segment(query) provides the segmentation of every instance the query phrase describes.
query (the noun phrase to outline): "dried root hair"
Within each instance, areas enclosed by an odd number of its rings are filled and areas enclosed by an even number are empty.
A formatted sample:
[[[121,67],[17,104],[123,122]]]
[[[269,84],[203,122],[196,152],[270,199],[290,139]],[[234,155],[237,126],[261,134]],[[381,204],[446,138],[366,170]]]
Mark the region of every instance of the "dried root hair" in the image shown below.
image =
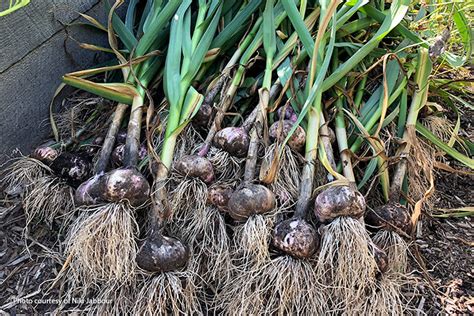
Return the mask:
[[[387,254],[388,260],[388,272],[401,273],[405,273],[408,268],[408,256],[409,246],[405,240],[401,236],[395,232],[386,230],[379,230],[372,238],[373,242]]]
[[[213,166],[217,177],[217,181],[226,181],[238,179],[242,178],[243,170],[243,164],[246,158],[238,158],[231,155],[227,152],[223,150],[219,149],[215,147],[211,147],[207,157]]]
[[[225,314],[234,315],[238,315],[253,314],[253,311],[258,311],[260,302],[256,301],[254,290],[255,291],[259,289],[254,287],[253,281],[257,279],[259,269],[271,261],[270,252],[269,248],[272,236],[272,231],[275,221],[275,214],[266,214],[264,215],[253,215],[247,219],[245,223],[237,225],[234,229],[231,252],[231,262],[232,264],[231,277],[222,283],[222,287],[215,297],[214,304],[217,310],[223,310]]]
[[[206,284],[210,284],[218,291],[222,284],[230,281],[233,266],[231,260],[230,240],[226,230],[226,225],[224,217],[216,207],[206,207],[201,215],[193,217],[189,224],[189,228],[192,233],[193,237],[188,240],[188,244],[193,248],[193,254],[189,269],[199,274]]]
[[[203,314],[198,297],[199,288],[196,281],[197,276],[188,271],[180,272],[167,272],[154,275],[145,276],[142,281],[143,283],[135,299],[135,304],[133,308],[133,314],[138,315],[172,315],[176,316],[185,315],[198,315]]]
[[[269,187],[275,194],[278,199],[283,203],[289,203],[294,202],[298,199],[301,171],[301,158],[298,153],[293,152],[289,146],[285,145],[283,149],[283,153],[280,158],[276,172],[275,179],[270,185]],[[261,171],[269,170],[275,156],[276,144],[273,144],[266,148],[266,151],[262,161]]]
[[[353,315],[406,315],[407,304],[403,302],[402,292],[402,288],[405,282],[401,274],[392,273],[388,273],[370,287],[367,291],[366,298],[349,310],[346,311],[342,314]]]
[[[131,282],[122,283],[113,281],[102,284],[94,297],[98,302],[94,304],[90,304],[91,309],[88,314],[97,315],[127,315],[131,313],[136,302],[136,298],[137,294],[136,289],[136,281],[132,280]]]
[[[452,127],[454,125],[448,118],[435,115],[431,115],[422,119],[422,124],[430,130],[434,134],[440,139],[444,142],[448,142],[453,134],[454,130]]]
[[[66,241],[66,253],[70,256],[69,275],[87,288],[95,283],[112,281],[125,282],[134,278],[136,266],[135,260],[137,251],[136,239],[138,235],[138,226],[133,215],[134,209],[123,203],[110,203],[89,207],[79,208],[80,215],[70,228]]]
[[[61,230],[65,228],[72,222],[74,213],[74,194],[73,189],[62,180],[56,177],[50,176],[43,176],[33,181],[24,197],[23,206],[26,217],[26,227],[30,226],[33,221],[45,221],[50,227],[55,219],[59,219],[61,222],[60,226]]]
[[[276,214],[266,214],[262,215],[258,214],[248,218],[245,223],[239,225],[234,228],[234,236],[232,256],[233,256],[235,264],[240,270],[244,270],[252,268],[258,267],[270,261],[270,254],[269,249],[271,241],[273,228],[276,221]]]
[[[197,142],[198,143],[202,142],[202,138],[198,132],[194,128],[190,123],[179,136],[178,136],[173,157],[173,162],[178,161],[182,156],[191,154],[192,150]],[[165,131],[164,126],[166,126],[167,118],[167,110],[163,110],[162,113],[164,115],[162,119],[162,124],[163,128],[154,130],[154,133],[152,137],[152,145],[156,152],[160,152],[162,148],[164,139],[164,133]]]
[[[285,255],[276,257],[257,269],[252,269],[239,274],[229,287],[230,291],[224,298],[221,308],[228,314],[233,315],[321,315],[328,311],[328,298],[325,294],[325,287],[320,283],[312,260],[300,260]]]
[[[376,274],[378,270],[376,262],[370,246],[372,242],[367,232],[363,223],[355,219],[348,217],[338,217],[322,229],[321,234],[322,235],[319,256],[317,262],[317,271],[323,283],[330,287],[331,295],[334,299],[332,308],[337,312],[346,310],[356,303],[362,300],[365,296],[366,290],[370,288],[376,280]]]
[[[195,178],[189,178],[181,175],[174,171],[172,175],[173,182],[178,184],[170,191],[171,199],[171,207],[173,214],[173,222],[171,223],[171,227],[174,233],[181,238],[188,242],[195,239],[195,232],[193,231],[204,229],[201,227],[195,227],[195,225],[204,225],[202,215],[205,211],[208,192],[207,185],[199,179]],[[192,227],[190,226],[190,222],[194,223]]]
[[[102,124],[109,119],[113,109],[112,103],[102,98],[82,93],[77,93],[72,96],[64,100],[59,112],[53,113],[53,118],[56,124],[58,132],[62,139],[66,139],[74,137],[74,134],[87,126],[88,135],[90,133],[97,135],[104,135],[108,124]],[[101,110],[97,112],[98,104],[101,105]],[[47,122],[49,125],[49,120]]]
[[[47,166],[38,160],[24,156],[12,159],[0,166],[2,170],[0,173],[0,187],[7,195],[14,196],[22,196],[27,191],[29,186],[37,179],[45,175],[51,171]]]
[[[415,128],[410,126],[407,129],[411,146],[410,154],[408,156],[407,176],[409,180],[408,194],[410,199],[416,201],[423,199],[425,204],[427,204],[430,209],[433,202],[430,197],[433,197],[434,190],[431,186],[433,179],[433,174],[435,159],[435,153],[434,149],[417,137]]]
[[[173,162],[177,161],[183,156],[192,154],[193,150],[196,144],[201,143],[203,140],[201,136],[194,128],[190,123],[183,132],[179,136],[177,142],[175,153],[173,157]]]

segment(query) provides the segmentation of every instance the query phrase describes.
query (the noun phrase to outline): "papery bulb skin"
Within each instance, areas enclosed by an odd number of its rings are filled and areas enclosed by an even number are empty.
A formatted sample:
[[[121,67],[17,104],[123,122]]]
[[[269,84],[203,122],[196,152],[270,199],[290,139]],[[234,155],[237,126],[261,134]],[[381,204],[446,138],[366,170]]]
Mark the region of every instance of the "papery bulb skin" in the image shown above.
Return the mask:
[[[366,204],[364,196],[357,190],[350,186],[342,185],[332,186],[323,191],[316,197],[314,210],[317,220],[322,223],[328,223],[340,216],[352,217],[358,219],[362,217],[366,209]]]
[[[104,175],[104,188],[102,198],[107,201],[112,202],[128,201],[133,206],[141,206],[148,200],[150,193],[150,186],[146,178],[135,168],[121,168],[110,171]]]
[[[413,227],[410,213],[407,208],[399,203],[395,202],[390,202],[382,206],[368,211],[365,216],[365,220],[368,225],[387,230],[397,232],[402,232],[408,235],[410,235]]]
[[[50,167],[56,175],[68,181],[73,185],[78,185],[83,182],[89,178],[92,172],[92,163],[90,159],[81,155],[65,152],[63,152],[52,162]]]
[[[317,250],[319,246],[319,237],[313,226],[303,219],[297,218],[290,218],[292,219],[284,220],[275,226],[273,234],[273,245],[281,251],[294,257],[302,259],[311,257]]]
[[[231,194],[232,196],[233,190],[227,187],[215,186],[208,188],[208,192],[207,203],[216,207],[220,210],[224,212],[228,211],[228,204]]]
[[[213,112],[213,108],[209,105],[205,103],[203,103],[194,117],[192,121],[194,125],[204,128],[206,128],[211,120]]]
[[[250,138],[246,130],[240,127],[227,127],[217,132],[215,136],[213,141],[215,146],[227,152],[233,156],[240,158],[244,158],[247,154],[250,142]]]
[[[139,267],[149,272],[164,272],[175,271],[185,266],[189,259],[189,252],[186,246],[177,239],[171,237],[163,236],[160,232],[154,231],[150,235],[141,246],[137,254],[136,261]]]
[[[178,160],[175,164],[176,170],[182,174],[191,177],[198,178],[205,183],[208,184],[214,181],[215,177],[213,167],[211,163],[207,158],[194,155],[185,155]]]
[[[388,258],[387,254],[384,251],[374,244],[372,245],[372,249],[374,256],[375,260],[377,264],[378,269],[381,274],[385,273],[388,269],[389,265]]]
[[[246,183],[233,192],[229,198],[228,207],[228,211],[231,217],[237,220],[244,220],[255,214],[262,214],[267,213],[275,208],[276,202],[276,198],[272,191],[263,185]]]
[[[287,106],[286,108],[284,107],[280,107],[277,111],[277,118],[279,119],[288,120],[294,123],[295,122],[296,122],[298,117],[291,106]]]
[[[74,198],[76,205],[80,206],[83,205],[94,205],[98,204],[103,201],[102,197],[103,195],[104,181],[104,174],[96,175],[84,182],[76,189]]]
[[[285,140],[287,136],[295,124],[290,120],[286,120],[282,122],[278,121],[272,124],[269,130],[270,139],[274,142],[278,140],[281,141]],[[301,152],[305,146],[306,138],[306,133],[302,127],[298,126],[293,133],[287,143],[294,151]]]
[[[59,156],[59,152],[55,149],[51,147],[46,146],[44,147],[39,147],[34,150],[31,155],[31,157],[40,161],[48,165],[53,161]]]

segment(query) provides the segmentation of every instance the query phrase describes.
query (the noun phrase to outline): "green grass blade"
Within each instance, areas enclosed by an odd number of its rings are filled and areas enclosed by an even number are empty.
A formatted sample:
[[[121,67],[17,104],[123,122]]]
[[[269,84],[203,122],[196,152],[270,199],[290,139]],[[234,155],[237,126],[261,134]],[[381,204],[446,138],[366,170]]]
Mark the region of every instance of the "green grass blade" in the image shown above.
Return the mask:
[[[377,156],[377,161],[379,172],[379,181],[381,185],[384,198],[387,202],[389,200],[390,184],[388,168],[388,158],[386,155],[385,150],[380,140],[377,140],[371,137],[371,136],[357,117],[350,112],[345,109],[343,110],[349,118],[350,118],[357,128],[363,135],[368,142],[373,152],[373,154]]]
[[[358,188],[359,190],[363,188],[370,179],[374,173],[377,168],[378,164],[378,159],[376,158],[372,158],[364,170],[364,175],[360,182],[358,184]]]
[[[395,26],[395,32],[412,41],[415,43],[418,43],[425,47],[428,47],[428,44],[423,41],[418,35],[411,31],[405,26],[402,24],[398,24],[400,25]],[[384,13],[383,13],[371,5],[369,4],[360,9],[360,11],[366,14],[372,18],[380,23],[382,23],[386,17]]]
[[[469,62],[472,57],[471,55],[474,44],[473,37],[473,31],[469,24],[468,20],[461,9],[454,3],[454,13],[453,18],[454,22],[462,40],[465,51],[466,61]]]
[[[362,18],[347,23],[341,26],[337,33],[337,37],[340,38],[347,36],[353,33],[363,29],[367,29],[371,26],[377,22],[370,18]]]
[[[140,37],[144,32],[146,28],[145,26],[151,19],[152,14],[151,14],[153,6],[154,6],[156,2],[159,8],[161,5],[161,0],[153,1],[155,0],[147,0],[147,2],[142,12],[138,28],[138,33]]]
[[[274,5],[273,0],[267,0],[265,8],[263,15],[263,43],[266,54],[272,58],[274,56],[276,49],[276,38],[274,24]]]
[[[262,87],[265,89],[270,90],[271,84],[271,79],[273,60],[274,55],[276,51],[276,38],[274,24],[274,5],[273,0],[267,0],[265,8],[263,15],[263,44],[266,55],[266,65],[264,77]]]
[[[291,35],[286,41],[284,45],[281,49],[278,49],[278,53],[274,60],[274,68],[279,66],[283,61],[295,48],[299,35],[295,30]],[[320,12],[319,8],[314,9],[305,19],[304,24],[307,29],[312,29],[316,22]],[[306,58],[308,55],[305,48],[299,55]]]
[[[400,102],[400,108],[398,121],[397,126],[397,137],[402,138],[405,129],[406,121],[408,110],[408,90],[404,87],[402,94]]]
[[[340,12],[344,14],[342,15],[337,17],[337,29],[341,28],[354,14],[364,6],[370,2],[367,0],[350,0],[352,1],[347,1],[344,5],[339,11]]]
[[[125,19],[125,25],[129,31],[133,33],[135,18],[137,6],[139,0],[130,0],[128,4],[128,6]]]
[[[63,82],[69,85],[83,90],[108,99],[122,103],[128,104],[132,104],[134,96],[138,93],[134,87],[128,84],[122,83],[96,83],[86,79],[77,77],[67,76],[63,76]]]
[[[180,126],[181,126],[185,123],[190,121],[192,118],[197,112],[202,103],[203,99],[203,95],[197,92],[195,88],[191,86],[187,92],[183,105],[181,113],[180,122]]]
[[[450,213],[442,214],[436,214],[432,215],[435,217],[442,218],[448,218],[452,217],[457,218],[467,217],[474,216],[474,211],[473,207],[467,207],[463,208],[456,208],[447,210],[445,209],[443,210],[448,212]]]
[[[322,92],[323,81],[330,64],[335,44],[336,24],[337,23],[333,23],[330,34],[330,39],[328,44],[326,48],[326,53],[322,62],[321,66],[318,70],[318,74],[309,92],[306,100],[298,116],[297,120],[288,134],[283,143],[283,145],[286,144],[298,126],[306,116],[310,108],[313,104],[318,95],[321,96]],[[335,17],[335,13],[334,11],[333,17]]]
[[[184,59],[188,58],[189,60],[191,59],[192,51],[192,47],[191,26],[191,10],[187,10],[186,15],[185,13],[184,25],[183,30],[184,28],[183,41],[183,50],[182,48],[183,53],[183,57]]]

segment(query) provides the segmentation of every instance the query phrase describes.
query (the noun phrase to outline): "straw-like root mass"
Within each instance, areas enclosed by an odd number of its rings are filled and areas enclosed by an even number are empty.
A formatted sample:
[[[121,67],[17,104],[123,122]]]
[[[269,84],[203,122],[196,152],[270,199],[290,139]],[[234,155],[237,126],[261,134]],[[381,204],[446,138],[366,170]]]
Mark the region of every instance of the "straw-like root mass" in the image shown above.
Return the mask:
[[[82,283],[86,285],[101,281],[124,281],[131,280],[135,274],[136,264],[135,260],[137,251],[136,239],[138,235],[138,227],[133,214],[133,209],[122,203],[111,203],[90,207],[83,207],[78,210],[81,214],[76,220],[68,232],[66,253],[71,256],[70,269],[71,276],[77,279]]]
[[[206,284],[212,284],[214,288],[219,289],[223,283],[229,282],[232,274],[232,267],[230,249],[230,240],[227,231],[225,220],[222,214],[214,207],[206,207],[200,218],[195,217],[193,221],[189,223],[189,227],[193,232],[195,239],[190,242],[194,254],[190,263],[190,270],[194,271],[200,275]]]
[[[170,193],[171,197],[171,209],[173,213],[173,225],[171,226],[173,233],[187,241],[193,240],[195,232],[193,232],[194,228],[189,226],[190,222],[203,220],[200,218],[206,206],[206,202],[208,194],[208,189],[206,184],[200,180],[195,178],[188,178],[176,174],[175,180],[179,182]]]
[[[0,175],[0,187],[7,195],[14,196],[18,196],[24,194],[29,186],[37,179],[43,176],[48,172],[49,168],[38,160],[31,158],[22,156],[22,157],[12,159],[1,166],[3,169]],[[4,165],[8,166],[3,170]]]
[[[388,264],[387,270],[391,272],[404,273],[407,271],[408,263],[408,255],[409,247],[406,241],[398,234],[392,231],[384,230],[380,230],[372,238],[374,243],[379,247],[387,254],[387,258]]]
[[[364,299],[366,295],[366,290],[372,286],[376,279],[377,268],[377,264],[371,249],[371,239],[367,232],[363,223],[350,217],[339,217],[323,228],[321,232],[322,235],[317,267],[323,283],[329,285],[334,301],[333,309],[342,311],[351,309],[350,306]]]
[[[269,247],[271,242],[272,234],[272,230],[275,220],[274,215],[253,215],[244,223],[234,228],[234,246],[233,255],[235,263],[241,270],[250,269],[256,266],[258,267],[268,261],[269,261],[270,257]]]
[[[238,274],[228,287],[226,292],[222,294],[221,303],[223,310],[230,315],[321,315],[328,311],[328,296],[325,289],[319,281],[313,261],[296,259],[285,255],[274,258],[258,268],[238,272]]]
[[[276,173],[272,182],[269,186],[274,193],[281,204],[293,203],[298,198],[299,190],[301,171],[301,162],[299,154],[292,151],[289,146],[284,146],[282,155],[276,162],[275,156],[279,154],[277,144],[272,144],[267,150],[262,162],[260,173],[261,179],[266,173],[275,172]],[[273,168],[272,163],[277,163],[276,171]]]
[[[243,168],[242,167],[244,159],[233,156],[227,152],[223,150],[219,149],[215,147],[211,147],[208,156],[209,160],[213,166],[216,173],[217,180],[222,181],[230,181],[234,180],[239,179],[242,173]]]
[[[174,272],[170,272],[147,276],[143,277],[143,284],[136,285],[141,287],[136,297],[136,303],[133,308],[133,313],[137,315],[171,315],[175,316],[200,314],[202,313],[197,294],[199,289],[196,284],[196,280],[197,276],[189,272]]]
[[[72,217],[74,213],[74,196],[73,189],[62,180],[51,176],[44,176],[37,179],[33,182],[24,198],[23,205],[26,216],[26,225],[29,226],[34,221],[40,221],[45,220],[50,226],[56,217],[60,217],[61,227],[64,228],[72,221]]]

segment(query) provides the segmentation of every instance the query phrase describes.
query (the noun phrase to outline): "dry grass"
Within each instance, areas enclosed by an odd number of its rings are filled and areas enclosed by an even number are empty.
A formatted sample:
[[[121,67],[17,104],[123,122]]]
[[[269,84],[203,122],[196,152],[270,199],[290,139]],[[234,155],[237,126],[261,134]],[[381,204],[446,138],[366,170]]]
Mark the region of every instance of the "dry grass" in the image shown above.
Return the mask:
[[[178,136],[175,152],[173,156],[173,162],[179,161],[183,155],[191,155],[195,146],[203,141],[201,136],[194,128],[191,124],[186,127],[186,129]]]
[[[344,314],[351,315],[404,315],[406,311],[407,305],[402,300],[402,287],[405,282],[403,276],[399,274],[388,273],[379,280],[368,289],[368,293],[365,299],[361,301],[361,303],[354,306],[350,309],[344,312]]]
[[[444,117],[434,115],[430,115],[422,119],[422,124],[430,130],[440,139],[444,142],[448,143],[454,133],[454,129],[453,128],[454,124],[448,119]]]
[[[193,128],[192,124],[190,124],[178,135],[173,158],[173,163],[180,160],[182,156],[186,155],[190,155],[192,151],[196,144],[202,142],[202,138],[198,132]],[[168,113],[166,109],[162,109],[161,112],[162,116],[161,118],[162,120],[160,126],[154,130],[151,138],[152,146],[156,153],[160,153],[162,150],[164,138],[165,126],[166,126],[167,118]]]
[[[435,150],[416,136],[416,130],[411,125],[407,129],[409,136],[409,140],[411,147],[410,153],[407,158],[408,161],[407,176],[409,180],[408,194],[410,199],[414,201],[418,201],[422,199],[428,208],[432,208],[432,199],[429,198],[433,196],[434,190],[431,186],[431,181],[434,181],[433,173],[435,160]]]
[[[92,309],[88,313],[95,315],[128,315],[136,302],[137,291],[135,279],[131,282],[121,283],[113,281],[107,283],[99,288],[98,294],[94,297],[97,301],[97,304],[91,304]]]
[[[138,227],[133,214],[134,210],[122,203],[109,203],[97,206],[81,208],[78,210],[81,214],[73,224],[69,230],[66,242],[66,252],[71,258],[68,272],[71,277],[81,283],[87,288],[97,282],[108,281],[126,282],[134,278],[136,266],[135,259],[137,251],[136,239],[138,235]]]
[[[206,184],[199,179],[195,178],[188,178],[175,173],[172,174],[173,182],[178,183],[174,188],[170,190],[171,202],[171,208],[173,215],[174,226],[178,229],[173,233],[175,233],[186,241],[194,240],[195,236],[193,231],[197,228],[189,226],[189,222],[194,222],[199,224],[202,220],[202,215],[206,207],[206,203],[208,194],[208,189]]]
[[[363,300],[366,294],[366,290],[370,288],[374,284],[377,270],[377,264],[370,248],[371,241],[363,222],[347,217],[338,217],[323,228],[322,233],[321,243],[317,266],[318,273],[321,278],[323,283],[329,286],[334,302],[333,309],[338,312],[350,309],[352,305]]]
[[[62,108],[59,112],[52,114],[60,136],[63,139],[67,139],[75,137],[78,131],[87,127],[87,133],[98,135],[104,135],[108,124],[104,124],[110,117],[113,111],[112,103],[100,97],[82,93],[77,93],[63,101]],[[49,119],[47,123],[49,124]]]

